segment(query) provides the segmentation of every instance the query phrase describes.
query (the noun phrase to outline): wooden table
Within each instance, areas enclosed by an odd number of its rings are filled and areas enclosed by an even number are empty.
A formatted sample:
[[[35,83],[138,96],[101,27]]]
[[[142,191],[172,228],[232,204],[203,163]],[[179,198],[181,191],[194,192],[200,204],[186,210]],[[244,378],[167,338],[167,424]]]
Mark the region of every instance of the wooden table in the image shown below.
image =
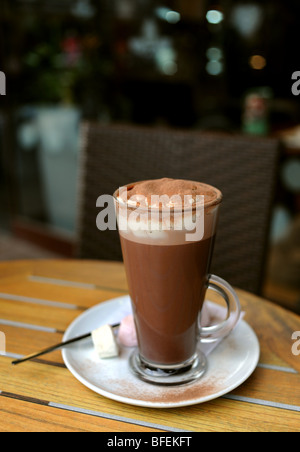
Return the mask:
[[[101,302],[127,293],[127,285],[123,265],[118,263],[87,261],[21,261],[0,263],[0,330],[6,335],[6,354],[0,357],[0,431],[60,431],[154,432],[199,431],[300,431],[300,355],[292,354],[300,348],[292,339],[292,333],[300,330],[300,317],[274,304],[245,292],[238,290],[247,321],[255,331],[261,344],[261,356],[259,365],[253,374],[245,383],[228,395],[206,403],[183,408],[157,409],[130,406],[100,396],[79,383],[65,367],[59,350],[36,361],[24,363],[18,366],[11,366],[12,358],[28,354],[61,341],[64,332],[71,322],[86,309]]]

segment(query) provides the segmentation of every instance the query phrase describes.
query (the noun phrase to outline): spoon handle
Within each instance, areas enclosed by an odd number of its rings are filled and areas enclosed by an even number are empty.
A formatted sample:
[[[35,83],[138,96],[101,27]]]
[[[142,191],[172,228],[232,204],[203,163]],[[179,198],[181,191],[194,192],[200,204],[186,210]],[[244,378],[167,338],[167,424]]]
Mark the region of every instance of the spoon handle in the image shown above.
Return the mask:
[[[40,351],[26,356],[20,359],[19,359],[12,361],[12,364],[15,365],[19,364],[38,357],[46,354],[73,343],[80,341],[89,337],[91,337],[92,333],[88,333],[83,335],[82,335],[66,341],[46,348]],[[111,328],[116,328],[120,326],[120,324],[114,324]]]

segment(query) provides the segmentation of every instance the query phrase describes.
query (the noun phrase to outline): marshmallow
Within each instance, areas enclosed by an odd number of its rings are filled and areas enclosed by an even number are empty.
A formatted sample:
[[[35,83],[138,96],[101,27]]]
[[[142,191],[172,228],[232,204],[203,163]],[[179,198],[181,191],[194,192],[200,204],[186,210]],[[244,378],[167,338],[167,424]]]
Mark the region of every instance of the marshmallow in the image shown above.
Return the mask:
[[[105,325],[92,332],[92,337],[95,348],[99,358],[103,359],[110,358],[118,356],[119,352],[118,346],[116,340],[112,327],[108,325]]]
[[[138,345],[135,326],[134,319],[132,315],[129,315],[123,319],[120,326],[118,334],[118,339],[121,344],[127,347],[134,347]]]

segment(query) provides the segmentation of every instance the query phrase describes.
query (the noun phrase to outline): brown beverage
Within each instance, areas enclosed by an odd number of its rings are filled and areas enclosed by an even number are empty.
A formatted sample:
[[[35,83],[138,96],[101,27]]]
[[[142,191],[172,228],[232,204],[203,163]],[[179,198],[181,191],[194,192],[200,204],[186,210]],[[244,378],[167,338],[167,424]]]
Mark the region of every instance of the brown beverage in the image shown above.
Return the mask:
[[[188,208],[191,220],[195,214],[194,207],[197,195],[204,195],[204,234],[200,241],[187,241],[185,228],[175,229],[176,215],[171,216],[170,230],[163,230],[161,211],[165,208],[164,201],[156,206],[160,213],[156,218],[158,225],[154,223],[154,228],[146,231],[130,227],[130,221],[126,231],[120,231],[121,243],[138,336],[140,357],[155,367],[161,367],[186,362],[194,356],[199,335],[198,317],[203,303],[206,290],[215,234],[218,206],[222,196],[219,190],[201,183],[166,179],[131,184],[127,188],[126,198],[122,198],[128,205],[141,206],[144,200],[146,207],[153,206],[152,195],[166,195],[173,200],[172,207],[175,212],[178,207],[172,196],[177,195],[184,205],[184,195],[189,195]]]

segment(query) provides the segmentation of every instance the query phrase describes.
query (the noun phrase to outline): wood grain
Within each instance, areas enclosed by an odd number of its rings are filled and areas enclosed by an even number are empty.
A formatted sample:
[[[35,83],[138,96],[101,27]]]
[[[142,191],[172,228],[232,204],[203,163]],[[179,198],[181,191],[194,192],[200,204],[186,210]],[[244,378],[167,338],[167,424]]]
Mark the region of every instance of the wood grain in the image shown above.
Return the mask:
[[[107,419],[52,407],[47,405],[39,404],[33,401],[30,402],[15,398],[9,395],[1,396],[1,411],[4,415],[1,419],[0,428],[0,432],[94,432],[127,432],[129,426],[124,422]],[[130,424],[130,432],[160,432],[160,430]]]

